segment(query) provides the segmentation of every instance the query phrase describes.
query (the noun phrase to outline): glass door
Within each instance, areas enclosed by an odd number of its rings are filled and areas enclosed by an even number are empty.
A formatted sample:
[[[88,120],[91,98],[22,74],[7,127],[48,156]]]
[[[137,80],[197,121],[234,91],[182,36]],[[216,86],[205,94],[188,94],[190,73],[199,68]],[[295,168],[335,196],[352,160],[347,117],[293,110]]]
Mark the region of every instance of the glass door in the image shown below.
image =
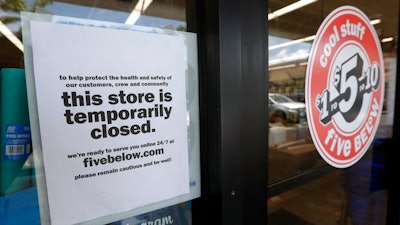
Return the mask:
[[[24,68],[28,63],[24,61],[24,51],[21,28],[21,17],[20,12],[35,12],[43,14],[50,14],[55,16],[97,21],[106,24],[117,24],[136,25],[151,30],[164,29],[170,33],[187,30],[186,15],[186,2],[182,0],[160,0],[154,1],[142,0],[125,1],[127,0],[87,1],[64,0],[58,1],[29,1],[19,0],[0,2],[0,112],[1,120],[0,197],[0,223],[5,225],[12,224],[43,224],[40,211],[44,208],[44,212],[48,212],[45,207],[46,203],[38,200],[38,190],[44,188],[36,180],[35,166],[34,162],[30,137]],[[159,209],[131,217],[125,216],[120,216],[108,218],[96,223],[101,224],[109,223],[117,225],[134,224],[191,224],[191,201],[182,199],[179,204],[164,205]],[[196,137],[198,132],[196,123],[197,109],[191,112],[190,108],[197,105],[197,77],[192,77],[187,81],[191,87],[188,96],[190,100],[187,116],[183,118],[191,128],[189,136]],[[188,188],[200,185],[199,182],[193,181],[187,183]],[[196,138],[195,143],[189,143],[191,149],[196,148],[198,140]],[[16,120],[22,121],[24,126],[15,125]],[[24,138],[12,139],[12,136],[23,136]],[[197,68],[189,66],[192,70],[197,72]],[[134,181],[133,186],[139,181]],[[193,45],[188,47],[194,49]],[[2,138],[6,136],[11,138]]]
[[[394,0],[381,2],[371,0],[363,1],[318,1],[270,0],[268,13],[269,32],[268,59],[269,89],[269,121],[268,202],[268,224],[307,224],[312,225],[349,224],[386,224],[387,219],[388,189],[386,175],[388,171],[387,154],[394,148],[387,146],[392,137],[394,114],[395,88],[397,72],[397,46],[399,11],[399,2]],[[306,108],[307,101],[306,76],[312,49],[319,27],[331,12],[342,6],[353,6],[365,14],[378,37],[383,56],[385,85],[382,113],[376,135],[369,148],[361,158],[351,166],[342,168],[331,166],[317,150],[315,140],[310,132]],[[323,51],[328,55],[336,42],[333,37]],[[342,29],[351,29],[352,25],[349,21]]]

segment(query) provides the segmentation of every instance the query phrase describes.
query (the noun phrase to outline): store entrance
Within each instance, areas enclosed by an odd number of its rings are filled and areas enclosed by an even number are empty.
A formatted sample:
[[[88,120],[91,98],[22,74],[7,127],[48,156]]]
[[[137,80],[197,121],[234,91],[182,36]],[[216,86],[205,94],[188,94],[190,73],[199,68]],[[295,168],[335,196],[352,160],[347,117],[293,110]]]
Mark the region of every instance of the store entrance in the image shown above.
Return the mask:
[[[350,166],[336,167],[329,163],[330,158],[322,155],[317,151],[314,134],[310,132],[310,123],[306,108],[307,100],[307,76],[312,48],[321,24],[333,10],[349,4],[341,1],[300,1],[296,2],[272,0],[269,4],[268,24],[269,38],[268,52],[269,102],[268,194],[268,225],[287,224],[328,225],[347,225],[386,224],[387,220],[388,188],[387,183],[389,148],[388,144],[392,138],[395,102],[395,91],[397,60],[397,44],[399,13],[399,2],[392,0],[384,3],[371,0],[360,3],[352,2],[350,7],[355,7],[364,13],[377,34],[383,57],[384,64],[385,89],[382,113],[376,135],[366,153]],[[330,46],[324,48],[325,54],[330,54],[336,42],[332,38]],[[369,48],[366,53],[371,53]]]

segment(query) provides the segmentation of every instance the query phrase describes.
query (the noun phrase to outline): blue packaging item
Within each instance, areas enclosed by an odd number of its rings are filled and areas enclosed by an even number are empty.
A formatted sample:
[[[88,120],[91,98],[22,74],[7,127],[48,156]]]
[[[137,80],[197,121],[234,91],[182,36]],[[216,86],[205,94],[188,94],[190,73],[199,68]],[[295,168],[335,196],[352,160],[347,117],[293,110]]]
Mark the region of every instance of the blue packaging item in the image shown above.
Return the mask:
[[[15,193],[0,197],[0,224],[5,225],[31,225],[40,224],[40,218],[39,205],[36,187],[32,187]]]
[[[0,196],[16,192],[22,190],[31,186],[32,168],[24,166],[26,161],[31,153],[31,136],[26,86],[25,75],[25,70],[20,68],[2,68],[0,71],[0,84],[1,88],[0,93]]]

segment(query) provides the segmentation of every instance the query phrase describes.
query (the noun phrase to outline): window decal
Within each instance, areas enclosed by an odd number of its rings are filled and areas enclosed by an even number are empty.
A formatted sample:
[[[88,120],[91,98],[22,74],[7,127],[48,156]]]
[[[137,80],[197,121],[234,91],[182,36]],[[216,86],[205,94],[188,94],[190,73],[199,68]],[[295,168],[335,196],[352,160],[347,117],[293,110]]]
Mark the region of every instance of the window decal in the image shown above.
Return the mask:
[[[374,28],[370,23],[368,17],[360,10],[352,6],[342,6],[331,12],[322,23],[316,35],[309,58],[306,77],[305,94],[307,118],[311,135],[318,152],[327,163],[338,168],[346,168],[357,162],[368,149],[373,140],[380,121],[383,103],[384,91],[384,66],[382,52],[379,39]]]

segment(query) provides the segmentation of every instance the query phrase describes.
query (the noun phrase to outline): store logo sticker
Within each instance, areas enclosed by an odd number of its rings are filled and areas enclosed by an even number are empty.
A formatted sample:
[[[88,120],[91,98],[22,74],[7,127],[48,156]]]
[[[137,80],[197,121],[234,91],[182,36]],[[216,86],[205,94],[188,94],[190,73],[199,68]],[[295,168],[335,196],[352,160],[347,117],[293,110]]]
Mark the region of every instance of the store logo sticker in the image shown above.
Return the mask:
[[[370,23],[368,17],[357,8],[350,6],[342,6],[331,12],[322,23],[317,32],[309,57],[306,76],[305,93],[307,116],[310,132],[315,145],[322,158],[330,165],[339,168],[345,168],[354,164],[365,154],[373,140],[380,121],[384,96],[384,63],[379,39],[374,28]]]

